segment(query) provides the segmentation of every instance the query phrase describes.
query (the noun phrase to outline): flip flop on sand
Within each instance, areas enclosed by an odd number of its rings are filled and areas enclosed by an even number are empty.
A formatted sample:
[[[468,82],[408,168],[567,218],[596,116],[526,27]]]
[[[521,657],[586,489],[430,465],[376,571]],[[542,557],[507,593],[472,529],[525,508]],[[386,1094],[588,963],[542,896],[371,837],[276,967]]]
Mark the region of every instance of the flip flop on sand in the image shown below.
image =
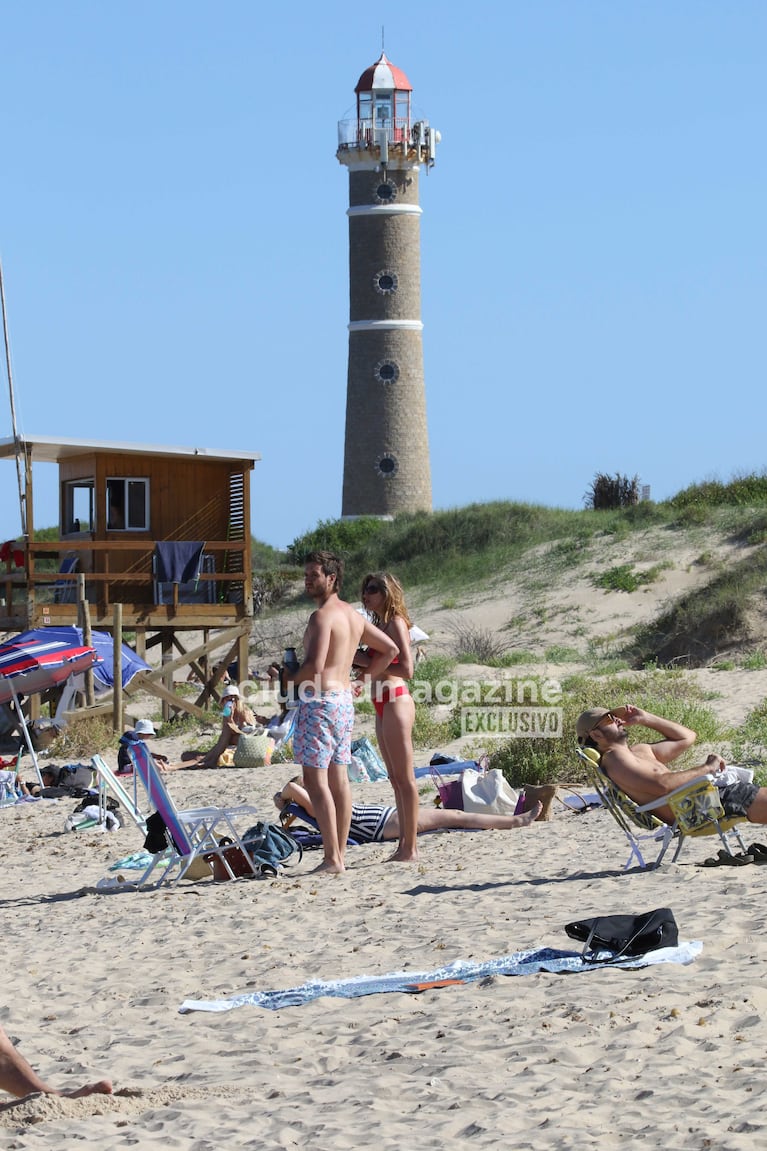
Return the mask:
[[[733,855],[721,848],[716,857],[710,857],[704,860],[700,865],[706,867],[735,866],[743,866],[754,863],[755,859],[753,855],[741,853]],[[767,862],[767,856],[764,861]]]

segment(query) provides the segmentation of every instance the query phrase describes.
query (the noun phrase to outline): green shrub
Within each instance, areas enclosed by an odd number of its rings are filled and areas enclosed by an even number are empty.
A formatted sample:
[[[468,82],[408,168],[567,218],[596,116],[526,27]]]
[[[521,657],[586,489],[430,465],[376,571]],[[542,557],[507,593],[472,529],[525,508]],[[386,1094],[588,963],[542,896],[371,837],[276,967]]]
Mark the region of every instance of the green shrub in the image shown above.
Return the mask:
[[[615,590],[627,592],[634,592],[639,586],[639,580],[631,564],[625,563],[595,574],[592,579],[595,586],[608,590]]]
[[[329,551],[345,559],[381,532],[385,524],[377,516],[355,518],[321,521],[316,528],[295,539],[287,548],[290,559],[297,565],[303,565],[307,554],[316,551]]]
[[[753,507],[767,503],[767,470],[759,474],[754,473],[734,476],[729,482],[725,483],[714,479],[691,485],[678,493],[668,501],[675,508],[683,508],[692,506],[707,507],[726,505]]]
[[[595,510],[624,508],[639,504],[639,476],[629,477],[618,473],[614,476],[610,476],[603,473],[597,473],[584,497],[584,505]]]

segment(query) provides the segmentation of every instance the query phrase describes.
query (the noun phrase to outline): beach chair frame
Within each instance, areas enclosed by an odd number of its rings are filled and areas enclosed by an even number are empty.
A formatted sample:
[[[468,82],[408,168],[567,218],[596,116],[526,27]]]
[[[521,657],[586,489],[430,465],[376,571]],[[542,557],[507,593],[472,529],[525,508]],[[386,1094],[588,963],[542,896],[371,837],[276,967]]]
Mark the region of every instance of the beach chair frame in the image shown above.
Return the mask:
[[[185,877],[192,879],[205,877],[212,874],[207,857],[217,857],[232,880],[238,878],[227,859],[227,852],[240,850],[250,866],[253,876],[258,877],[260,873],[247,851],[237,830],[236,821],[243,817],[251,821],[259,815],[257,809],[247,805],[228,808],[212,807],[184,810],[179,810],[171,797],[161,773],[144,741],[138,741],[127,750],[136,774],[147,796],[149,805],[162,817],[167,830],[168,846],[165,851],[154,853],[152,861],[143,874],[133,885],[139,888],[150,886],[157,888],[166,883],[174,885]],[[152,882],[156,870],[160,863],[164,864],[158,879]],[[201,870],[194,866],[199,860],[206,864]],[[218,842],[224,838],[229,841],[225,844]]]
[[[138,807],[135,781],[136,777],[134,772],[133,797],[128,791],[120,780],[99,754],[91,757],[92,767],[97,780],[99,816],[100,822],[106,822],[107,800],[108,792],[118,801],[134,823],[142,833],[146,834],[146,818]]]
[[[732,834],[742,852],[747,851],[736,826],[745,817],[725,815],[717,790],[710,775],[704,775],[647,804],[639,805],[613,783],[602,769],[597,749],[576,747],[577,754],[587,768],[591,781],[603,804],[626,836],[630,850],[624,871],[630,868],[634,860],[640,868],[658,867],[672,842],[677,840],[672,862],[676,862],[687,839],[717,834],[727,854],[734,854],[727,836]],[[671,807],[675,823],[667,824],[653,813],[661,807]],[[642,844],[654,843],[658,850],[655,858],[648,863],[642,853]]]

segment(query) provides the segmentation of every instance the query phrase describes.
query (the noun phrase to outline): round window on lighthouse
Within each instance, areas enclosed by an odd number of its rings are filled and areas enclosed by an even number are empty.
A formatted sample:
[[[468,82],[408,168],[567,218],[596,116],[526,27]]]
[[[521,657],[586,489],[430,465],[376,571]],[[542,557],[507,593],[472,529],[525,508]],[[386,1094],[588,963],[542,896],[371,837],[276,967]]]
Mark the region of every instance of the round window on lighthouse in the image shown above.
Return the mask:
[[[396,457],[388,453],[379,457],[376,462],[376,470],[378,474],[386,478],[390,478],[396,475],[399,466]]]
[[[374,372],[374,377],[378,382],[386,384],[393,383],[399,379],[400,371],[396,362],[389,360],[382,360],[375,365]]]
[[[378,293],[386,295],[396,292],[398,285],[398,278],[395,272],[389,269],[385,269],[376,273],[373,280],[375,289]]]
[[[375,188],[374,195],[377,202],[382,203],[391,203],[396,199],[397,193],[397,186],[392,180],[387,180],[379,182]]]

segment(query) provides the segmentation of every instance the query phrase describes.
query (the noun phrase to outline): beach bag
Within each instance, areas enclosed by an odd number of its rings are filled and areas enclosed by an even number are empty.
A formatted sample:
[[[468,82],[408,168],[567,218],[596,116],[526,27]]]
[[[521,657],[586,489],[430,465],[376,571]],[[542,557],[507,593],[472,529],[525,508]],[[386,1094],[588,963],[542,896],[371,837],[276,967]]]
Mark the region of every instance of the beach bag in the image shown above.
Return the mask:
[[[446,809],[463,810],[463,791],[461,778],[447,782],[432,762],[430,766],[430,772],[437,791],[439,801],[436,805]]]
[[[351,743],[352,762],[348,770],[350,780],[354,782],[365,781],[373,782],[388,779],[388,773],[384,764],[377,752],[367,737],[363,737]]]
[[[227,849],[222,853],[226,858],[226,865],[219,854],[204,855],[204,861],[209,863],[212,869],[214,880],[218,882],[228,881],[234,878],[253,877],[254,873],[246,855],[230,838],[224,837],[219,842],[219,846]],[[232,875],[227,868],[227,863]]]
[[[70,789],[79,788],[88,789],[93,781],[93,771],[90,766],[83,764],[72,764],[57,768],[55,765],[44,765],[42,770],[51,773],[52,779],[51,786],[62,787]]]
[[[233,758],[233,767],[248,768],[261,767],[269,762],[271,745],[265,732],[249,734],[241,734],[238,739]]]
[[[678,946],[678,928],[672,911],[668,908],[660,908],[639,915],[623,914],[596,917],[573,922],[566,925],[565,930],[569,937],[584,942],[583,957],[586,962],[612,962],[615,958],[640,956],[655,949]],[[611,955],[605,959],[597,959],[597,952],[610,951]]]
[[[460,780],[462,791],[463,810],[467,812],[490,813],[505,815],[512,815],[516,813],[519,796],[511,790],[501,770],[479,771],[467,768],[462,774]]]

